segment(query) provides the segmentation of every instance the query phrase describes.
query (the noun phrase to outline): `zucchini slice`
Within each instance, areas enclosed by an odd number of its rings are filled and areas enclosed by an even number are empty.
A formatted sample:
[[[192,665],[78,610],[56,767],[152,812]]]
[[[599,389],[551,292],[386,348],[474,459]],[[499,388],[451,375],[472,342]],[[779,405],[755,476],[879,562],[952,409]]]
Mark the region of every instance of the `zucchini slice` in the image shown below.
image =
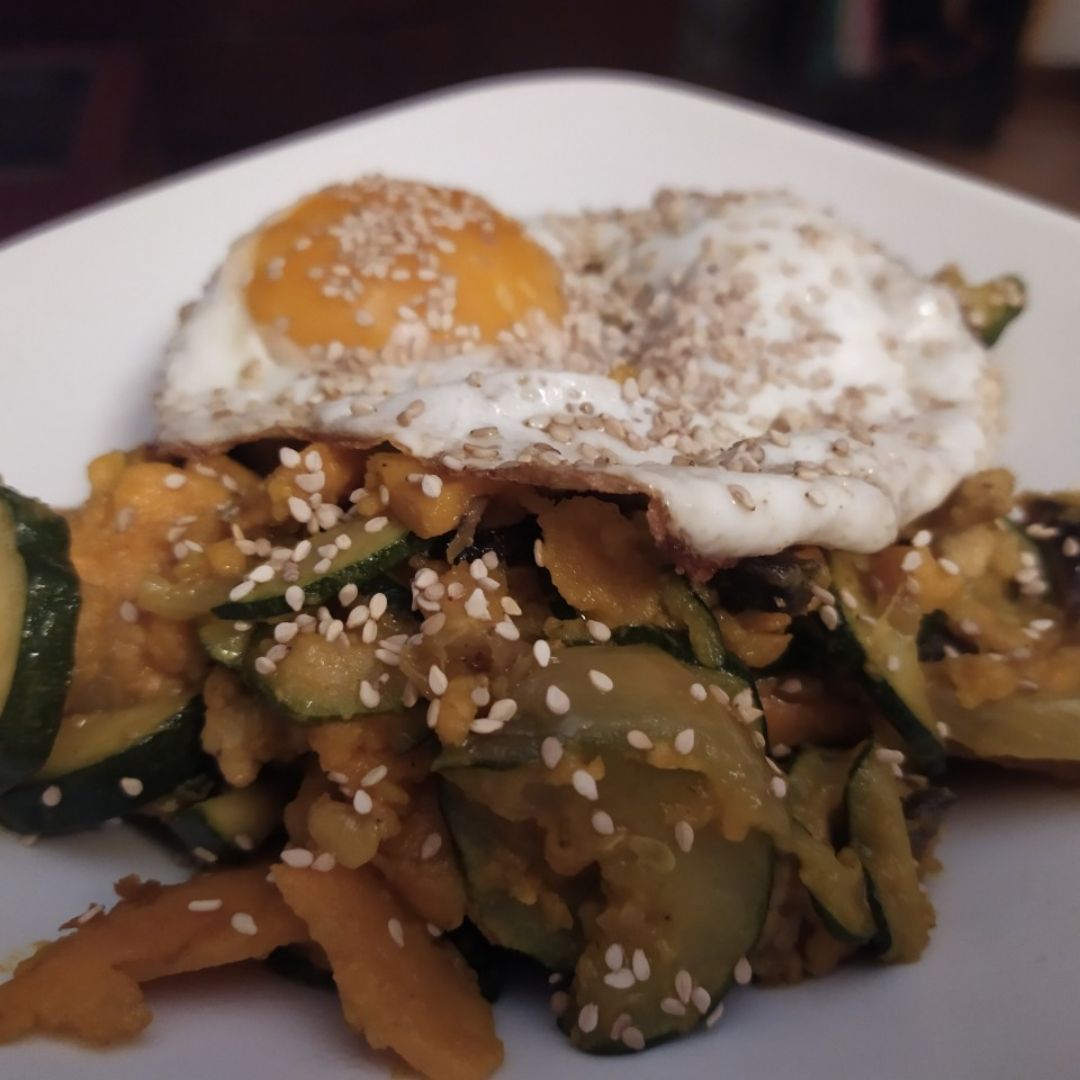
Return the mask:
[[[210,659],[232,670],[240,669],[254,632],[254,627],[240,623],[242,629],[237,629],[236,621],[220,619],[212,616],[207,616],[198,623],[197,631],[200,643]]]
[[[836,609],[841,621],[829,636],[835,657],[862,677],[865,689],[881,710],[885,718],[907,744],[909,754],[929,776],[940,774],[945,765],[945,751],[937,732],[937,719],[929,699],[926,679],[920,663],[917,635],[901,633],[889,620],[889,611],[876,612],[863,582],[862,556],[834,551],[829,557],[833,591],[837,598]]]
[[[917,960],[927,946],[935,920],[933,908],[922,889],[905,819],[899,788],[889,766],[877,759],[871,742],[854,765],[848,785],[847,806],[851,845],[866,871],[870,902],[878,927],[878,934],[869,947],[885,961],[910,962]]]
[[[257,782],[249,787],[227,791],[190,806],[165,821],[165,825],[180,842],[202,862],[240,862],[253,851],[258,850],[281,825],[285,799],[282,791],[264,783]]]
[[[561,879],[548,870],[543,853],[543,835],[532,822],[509,822],[484,805],[467,797],[461,788],[452,783],[440,784],[440,802],[460,859],[467,884],[470,917],[491,944],[530,956],[552,971],[570,972],[583,946],[582,933],[576,914],[583,895],[572,879]],[[531,877],[540,877],[537,896],[526,899],[513,895],[512,873],[527,867]]]
[[[399,524],[389,521],[379,530],[370,532],[365,522],[352,520],[318,535],[318,545],[299,565],[299,576],[294,583],[304,589],[304,606],[316,606],[329,602],[347,584],[363,585],[422,548],[424,543]],[[219,618],[236,620],[265,619],[293,613],[284,596],[290,584],[277,576],[273,581],[258,585],[245,597],[218,605],[212,610]],[[327,566],[316,548],[337,543],[340,549]],[[348,545],[341,551],[340,542]]]
[[[851,750],[833,750],[811,747],[801,751],[792,765],[787,780],[787,805],[796,826],[804,830],[816,843],[833,848],[835,834],[847,831],[846,825],[841,829],[848,783],[854,759],[861,754],[861,746]],[[875,937],[876,925],[867,895],[864,873],[859,859],[849,847],[838,852],[835,861],[821,859],[803,852],[800,861],[800,877],[827,929],[838,940],[859,945]],[[796,844],[796,855],[804,845]]]
[[[214,763],[202,750],[200,740],[204,715],[202,697],[168,697],[117,711],[67,715],[61,726],[48,759],[32,781],[0,796],[0,823],[19,833],[58,834],[85,829],[128,814],[167,795],[200,774],[212,772]]]
[[[1003,275],[979,284],[969,284],[955,265],[948,265],[938,272],[935,279],[947,286],[955,295],[965,321],[972,334],[987,347],[993,346],[1010,323],[1023,312],[1026,302],[1026,285],[1017,275]]]
[[[514,831],[520,823],[532,824],[543,838],[542,852],[563,881],[558,896],[586,889],[577,909],[582,935],[564,1026],[576,1046],[591,1052],[615,1052],[688,1032],[708,1014],[731,984],[736,964],[754,945],[767,909],[774,857],[771,832],[786,836],[789,825],[782,801],[770,793],[771,774],[754,731],[721,696],[694,687],[717,687],[729,696],[745,691],[745,683],[729,673],[685,664],[648,645],[598,645],[563,650],[549,668],[529,675],[514,689],[518,711],[502,730],[442,751],[434,767],[465,799],[510,824],[496,835],[526,869],[532,856]],[[506,944],[525,946],[533,956],[556,954],[561,968],[574,938],[556,940],[551,918],[517,908],[510,916],[518,920],[507,930],[505,900],[514,880],[485,863],[482,851],[463,858],[474,905],[497,904],[471,913],[482,929],[496,925]],[[571,783],[571,765],[552,769],[543,763],[541,744],[557,739],[566,761],[580,765],[601,759],[604,770],[596,801],[582,796]],[[554,714],[547,704],[550,685],[555,685],[570,699],[567,711]],[[614,1023],[625,1012],[635,1030],[630,1042],[611,1035]],[[475,840],[456,834],[463,820],[451,810],[447,821],[466,854]],[[609,962],[618,945],[624,969],[612,984]],[[536,880],[523,874],[517,899],[535,892]],[[738,821],[731,839],[720,829]],[[638,974],[633,974],[634,955],[639,949]]]
[[[78,580],[69,560],[70,535],[66,521],[43,504],[0,485],[0,593],[5,599],[0,608],[0,793],[31,777],[47,759],[58,730],[71,675],[80,598]]]
[[[380,641],[365,644],[355,634],[347,645],[340,639],[331,642],[318,633],[302,633],[292,640],[288,654],[268,673],[258,670],[256,662],[274,643],[272,630],[263,627],[254,637],[242,663],[244,679],[277,709],[297,723],[309,724],[346,719],[365,714],[395,712],[403,708],[406,680],[399,668],[385,664],[376,653],[381,651]],[[413,624],[388,611],[379,622],[383,637],[408,633]]]

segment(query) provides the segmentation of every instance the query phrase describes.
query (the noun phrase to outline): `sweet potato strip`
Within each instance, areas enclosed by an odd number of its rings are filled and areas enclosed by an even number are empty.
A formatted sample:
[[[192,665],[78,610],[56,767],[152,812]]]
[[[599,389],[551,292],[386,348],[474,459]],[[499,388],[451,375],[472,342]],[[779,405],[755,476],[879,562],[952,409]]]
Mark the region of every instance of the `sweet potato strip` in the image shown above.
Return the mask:
[[[18,966],[12,980],[0,986],[0,1044],[32,1032],[64,1034],[101,1046],[132,1039],[152,1020],[138,984],[170,975],[264,957],[277,947],[307,939],[306,929],[267,880],[265,865],[205,874],[172,887],[125,877],[115,887],[122,900],[110,911],[88,920],[70,935],[48,944]],[[211,904],[188,905],[194,901],[221,901],[215,910],[198,910]]]
[[[349,870],[339,866],[328,872],[277,865],[272,874],[288,905],[306,922],[312,939],[324,948],[331,965],[346,1019],[375,1049],[391,1048],[411,1066],[432,1080],[480,1080],[492,1074],[502,1062],[504,1048],[495,1034],[491,1008],[480,994],[474,974],[451,947],[434,940],[423,923],[402,906],[372,868]]]

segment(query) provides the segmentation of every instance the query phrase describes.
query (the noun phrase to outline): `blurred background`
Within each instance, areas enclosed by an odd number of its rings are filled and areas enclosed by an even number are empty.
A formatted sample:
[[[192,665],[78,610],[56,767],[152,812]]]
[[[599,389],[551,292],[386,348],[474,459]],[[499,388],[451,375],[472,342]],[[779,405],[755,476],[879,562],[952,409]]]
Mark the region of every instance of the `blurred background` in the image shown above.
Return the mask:
[[[0,238],[112,194],[261,142],[421,92],[488,75],[567,66],[627,69],[678,78],[902,146],[1080,213],[1080,0],[302,0],[17,0],[0,6]]]

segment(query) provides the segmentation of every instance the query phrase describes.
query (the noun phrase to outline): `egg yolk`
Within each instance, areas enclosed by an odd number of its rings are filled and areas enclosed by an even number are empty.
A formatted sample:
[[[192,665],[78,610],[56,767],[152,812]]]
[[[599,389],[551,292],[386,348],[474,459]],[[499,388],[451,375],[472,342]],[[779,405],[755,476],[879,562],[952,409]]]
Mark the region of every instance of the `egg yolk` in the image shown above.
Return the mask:
[[[565,312],[559,270],[550,255],[529,237],[519,223],[500,214],[484,200],[464,192],[408,182],[372,178],[330,188],[306,198],[262,228],[257,237],[253,273],[245,292],[248,307],[257,324],[275,327],[300,347],[382,349],[401,328],[437,342],[488,342],[535,310],[557,322]]]

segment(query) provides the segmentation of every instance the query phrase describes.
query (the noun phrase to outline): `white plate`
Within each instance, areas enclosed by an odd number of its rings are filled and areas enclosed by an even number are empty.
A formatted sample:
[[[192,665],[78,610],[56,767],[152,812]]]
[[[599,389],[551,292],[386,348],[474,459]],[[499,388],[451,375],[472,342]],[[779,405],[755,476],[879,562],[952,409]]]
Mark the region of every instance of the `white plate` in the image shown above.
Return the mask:
[[[83,466],[95,452],[136,442],[152,433],[150,398],[159,351],[180,304],[192,297],[232,237],[272,209],[323,183],[374,170],[466,185],[515,214],[643,201],[662,183],[710,188],[787,186],[838,211],[928,271],[954,258],[975,276],[1018,270],[1029,282],[1032,304],[999,351],[1008,390],[1008,428],[1001,455],[1030,484],[1080,483],[1077,426],[1080,222],[991,188],[700,92],[648,80],[604,75],[556,75],[479,84],[318,131],[168,183],[17,242],[0,252],[0,343],[5,401],[0,429],[0,467],[10,482],[54,501],[71,502],[83,496]],[[1074,793],[1021,779],[993,791],[964,789],[940,849],[946,870],[931,886],[941,925],[923,962],[907,968],[856,968],[794,989],[733,993],[723,1022],[711,1032],[632,1059],[589,1059],[573,1053],[553,1029],[540,992],[523,991],[498,1008],[499,1029],[509,1048],[506,1076],[818,1078],[837,1076],[991,1078],[1076,1075],[1075,973],[1080,965],[1080,799]],[[105,1055],[37,1039],[0,1050],[0,1075],[14,1080],[227,1077],[239,1080],[385,1075],[387,1066],[345,1030],[333,999],[254,970],[180,979],[149,989],[156,1021],[134,1045]],[[27,848],[0,836],[0,958],[53,933],[60,922],[93,901],[108,900],[110,881],[131,870],[176,879],[182,872],[161,853],[122,829]]]

